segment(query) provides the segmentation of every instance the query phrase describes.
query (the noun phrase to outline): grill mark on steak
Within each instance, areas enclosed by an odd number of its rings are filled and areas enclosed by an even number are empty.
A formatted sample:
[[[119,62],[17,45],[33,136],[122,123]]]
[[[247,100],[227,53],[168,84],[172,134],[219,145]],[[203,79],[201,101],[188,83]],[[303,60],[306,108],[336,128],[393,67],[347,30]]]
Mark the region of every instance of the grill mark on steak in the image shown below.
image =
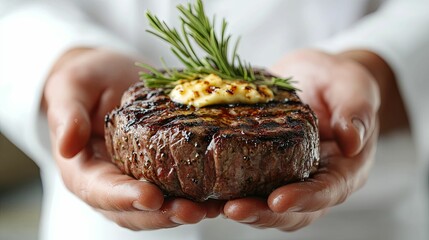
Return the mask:
[[[138,179],[148,180],[161,188],[168,196],[180,196],[203,202],[207,198],[228,199],[246,196],[266,196],[277,187],[290,182],[305,179],[317,167],[319,159],[319,140],[316,117],[308,106],[301,103],[297,95],[293,92],[279,90],[271,103],[250,105],[240,104],[211,106],[197,109],[172,102],[161,89],[148,89],[141,83],[136,83],[123,96],[121,106],[105,117],[105,132],[107,148],[111,155],[114,163],[124,172]]]
[[[181,108],[174,108],[168,109],[165,105],[161,107],[154,107],[144,108],[147,106],[136,103],[139,107],[126,106],[124,109],[119,109],[129,116],[133,116],[126,125],[124,130],[129,131],[130,127],[136,124],[143,124],[141,123],[151,124],[155,118],[158,118],[156,124],[163,126],[170,126],[180,122],[183,124],[191,126],[198,126],[207,125],[205,121],[200,121],[201,118],[209,121],[219,119],[224,125],[229,126],[232,118],[234,122],[241,122],[242,127],[259,124],[275,124],[272,119],[288,111],[291,113],[298,114],[303,110],[298,107],[294,107],[294,105],[288,106],[290,108],[285,108],[281,111],[276,110],[276,107],[280,105],[280,102],[270,106],[273,110],[263,111],[265,109],[259,109],[259,106],[242,106],[242,110],[239,116],[231,114],[224,109],[220,111],[215,110],[211,111],[214,107],[198,112],[193,112],[189,110],[184,110]],[[259,115],[260,121],[256,121],[250,117]],[[175,115],[168,115],[168,113],[175,111]],[[263,123],[264,119],[268,119],[269,123]],[[236,106],[228,108],[235,108]],[[165,117],[161,116],[165,114]],[[290,121],[293,118],[289,118]]]

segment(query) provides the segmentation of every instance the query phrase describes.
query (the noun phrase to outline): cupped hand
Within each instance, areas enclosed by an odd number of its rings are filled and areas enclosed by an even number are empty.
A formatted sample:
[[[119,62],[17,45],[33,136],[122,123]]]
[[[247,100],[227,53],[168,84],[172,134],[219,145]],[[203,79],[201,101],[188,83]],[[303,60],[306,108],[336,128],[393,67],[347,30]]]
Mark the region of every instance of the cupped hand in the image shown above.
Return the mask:
[[[154,185],[150,183],[136,180],[124,174],[111,162],[104,143],[104,115],[115,107],[119,105],[122,93],[133,83],[138,80],[138,70],[134,65],[135,60],[131,58],[111,51],[99,49],[75,49],[66,53],[59,59],[45,85],[43,101],[43,107],[47,114],[51,137],[52,150],[66,187],[85,202],[115,222],[124,227],[135,230],[166,228],[198,222],[205,218],[215,217],[219,214],[221,203],[216,201],[210,201],[203,203],[196,203],[189,200],[177,198],[165,199],[163,193]]]
[[[340,147],[343,153],[347,156],[353,156],[359,153],[367,141],[374,130],[377,122],[377,115],[380,105],[380,95],[377,81],[370,71],[361,64],[342,55],[333,55],[311,49],[309,50],[300,50],[288,55],[282,59],[271,69],[273,73],[282,76],[292,76],[297,82],[297,87],[303,91],[297,92],[305,104],[309,104],[318,117],[320,136],[322,141],[329,140],[335,140]]]
[[[321,158],[319,170],[307,180],[283,186],[273,191],[267,199],[247,198],[233,200],[226,203],[223,210],[226,217],[233,220],[261,228],[276,228],[287,231],[293,231],[308,225],[321,216],[330,208],[343,202],[354,192],[364,184],[368,176],[374,157],[378,135],[378,124],[377,113],[380,103],[380,99],[378,87],[376,80],[364,66],[345,57],[333,55],[313,50],[300,50],[285,57],[272,69],[273,73],[286,77],[292,76],[298,81],[297,86],[300,90],[299,94],[304,103],[308,103],[318,116],[321,141]]]

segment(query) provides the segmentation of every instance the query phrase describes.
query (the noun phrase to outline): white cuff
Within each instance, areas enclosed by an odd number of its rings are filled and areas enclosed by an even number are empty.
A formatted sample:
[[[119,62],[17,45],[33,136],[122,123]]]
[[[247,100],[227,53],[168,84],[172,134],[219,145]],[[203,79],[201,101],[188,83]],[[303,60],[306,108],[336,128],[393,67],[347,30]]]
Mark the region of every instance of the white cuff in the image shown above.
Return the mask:
[[[353,28],[315,46],[329,52],[335,53],[347,50],[360,49],[372,51],[382,57],[392,68],[394,72],[402,95],[406,105],[416,143],[420,153],[429,156],[429,129],[426,125],[429,120],[429,109],[422,104],[429,102],[429,83],[428,79],[429,73],[429,14],[426,13],[429,8],[429,1],[423,0],[394,0],[388,2],[384,7],[375,13],[364,18]]]

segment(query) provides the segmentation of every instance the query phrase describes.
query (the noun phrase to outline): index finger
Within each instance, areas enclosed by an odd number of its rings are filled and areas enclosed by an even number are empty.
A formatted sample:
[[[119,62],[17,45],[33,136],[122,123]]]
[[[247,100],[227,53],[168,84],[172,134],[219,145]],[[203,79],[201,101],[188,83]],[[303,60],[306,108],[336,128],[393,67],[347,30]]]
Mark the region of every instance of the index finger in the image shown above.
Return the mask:
[[[90,113],[101,93],[102,89],[97,85],[95,81],[90,81],[93,77],[89,71],[79,71],[79,69],[65,69],[57,72],[50,76],[47,82],[44,92],[44,99],[46,107],[48,120],[52,136],[52,141],[57,142],[58,151],[63,157],[70,158],[76,155],[85,145],[90,138],[91,128],[91,118]]]
[[[163,193],[153,184],[136,180],[124,174],[113,164],[108,159],[103,139],[93,139],[89,142],[88,146],[71,161],[66,161],[57,153],[56,155],[57,163],[60,169],[65,184],[69,190],[75,194],[85,202],[94,208],[111,211],[119,211],[142,210],[150,211],[157,210],[162,206],[164,199]]]

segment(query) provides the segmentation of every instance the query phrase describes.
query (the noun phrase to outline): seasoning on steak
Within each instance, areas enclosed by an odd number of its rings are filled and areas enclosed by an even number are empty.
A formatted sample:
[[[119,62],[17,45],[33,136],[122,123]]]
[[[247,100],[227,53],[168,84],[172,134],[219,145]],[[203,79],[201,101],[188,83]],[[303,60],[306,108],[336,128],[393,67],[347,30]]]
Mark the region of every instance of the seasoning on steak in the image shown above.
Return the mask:
[[[317,167],[319,160],[319,138],[316,118],[309,106],[302,103],[294,91],[278,90],[273,101],[265,104],[255,104],[215,105],[198,109],[172,102],[163,89],[146,89],[142,83],[137,83],[124,94],[120,108],[105,116],[105,135],[107,147],[113,161],[123,172],[136,178],[152,182],[161,188],[167,196],[178,196],[200,201],[210,198],[219,199],[229,199],[247,196],[266,196],[276,188],[282,185],[307,178]]]

